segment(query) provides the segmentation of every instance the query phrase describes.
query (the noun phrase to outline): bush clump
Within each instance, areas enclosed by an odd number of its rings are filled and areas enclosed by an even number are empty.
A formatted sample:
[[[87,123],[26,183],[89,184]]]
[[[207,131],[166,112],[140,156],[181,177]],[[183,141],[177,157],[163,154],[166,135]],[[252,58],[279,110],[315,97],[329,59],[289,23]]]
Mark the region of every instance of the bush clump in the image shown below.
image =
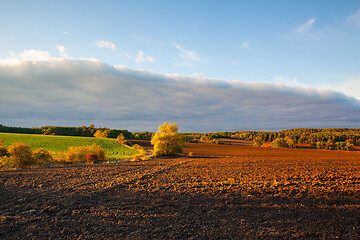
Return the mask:
[[[0,146],[0,157],[10,156],[9,155],[9,153],[6,147]]]
[[[295,148],[295,141],[293,139],[289,138],[276,138],[271,144],[273,147],[278,148],[276,147],[287,148]]]
[[[15,167],[14,162],[12,157],[8,156],[3,156],[1,157],[0,158],[0,170],[5,170],[10,169]]]
[[[32,157],[35,163],[39,164],[43,164],[48,162],[52,162],[53,161],[53,157],[51,153],[47,150],[43,148],[39,148],[34,152],[32,153]]]
[[[110,134],[110,130],[98,130],[94,133],[94,137],[99,138],[108,138],[109,134]]]
[[[105,159],[105,151],[97,145],[93,144],[94,145],[86,146],[77,146],[69,147],[69,148],[66,154],[66,161],[71,163],[76,162],[90,162],[95,163],[106,160]]]
[[[123,133],[122,133],[118,135],[117,138],[117,142],[121,145],[127,145],[127,141]]]
[[[10,169],[15,167],[20,168],[26,168],[36,164],[44,164],[50,162],[66,163],[81,162],[96,163],[105,160],[105,151],[97,145],[69,147],[67,153],[61,153],[56,155],[56,158],[54,158],[51,152],[43,148],[40,148],[33,152],[30,146],[20,142],[14,143],[7,147],[3,147],[1,139],[0,140],[0,170]]]
[[[260,138],[257,138],[253,140],[255,148],[256,147],[261,147],[262,145],[262,140],[261,142]]]
[[[18,143],[14,143],[9,146],[7,148],[13,162],[16,167],[21,168],[27,167],[35,163],[35,162],[32,157],[32,151],[30,146],[20,142]]]

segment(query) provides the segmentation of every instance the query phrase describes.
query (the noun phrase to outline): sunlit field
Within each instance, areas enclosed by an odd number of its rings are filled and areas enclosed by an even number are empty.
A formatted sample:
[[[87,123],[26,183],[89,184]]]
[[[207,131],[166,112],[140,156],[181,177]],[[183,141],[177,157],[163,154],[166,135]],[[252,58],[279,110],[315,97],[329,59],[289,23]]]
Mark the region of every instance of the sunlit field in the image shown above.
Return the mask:
[[[105,151],[107,159],[119,159],[137,154],[137,151],[118,144],[116,139],[99,138],[89,137],[82,137],[60,136],[39,135],[29,134],[0,133],[0,139],[4,139],[3,145],[7,146],[13,143],[20,142],[30,145],[33,150],[35,150],[41,147],[50,151],[56,154],[61,153],[65,153],[69,147],[74,146],[87,146],[95,144],[101,147]]]
[[[360,152],[354,152],[319,150],[259,148],[250,146],[218,145],[207,143],[185,144],[184,154],[192,153],[193,157],[171,157],[152,159],[145,161],[57,168],[0,172],[0,234],[10,239],[23,238],[31,234],[39,239],[64,238],[70,235],[75,238],[94,238],[153,239],[186,239],[191,238],[199,239],[360,239]],[[149,143],[144,140],[136,142],[149,148]]]

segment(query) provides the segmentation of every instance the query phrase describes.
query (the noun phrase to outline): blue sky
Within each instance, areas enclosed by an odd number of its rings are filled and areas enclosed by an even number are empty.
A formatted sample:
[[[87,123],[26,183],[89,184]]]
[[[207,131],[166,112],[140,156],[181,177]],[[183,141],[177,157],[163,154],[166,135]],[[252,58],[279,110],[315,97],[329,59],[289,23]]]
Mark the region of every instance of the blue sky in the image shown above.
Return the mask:
[[[169,120],[182,123],[186,131],[204,131],[238,129],[273,129],[297,127],[357,127],[360,119],[360,57],[360,1],[333,1],[0,1],[0,61],[1,65],[0,80],[3,91],[2,101],[15,104],[11,112],[2,110],[0,117],[6,125],[81,125],[91,123],[116,128],[130,128],[134,130],[153,130],[158,123]],[[52,111],[63,108],[63,96],[59,96],[52,105],[26,115],[27,121],[24,120],[24,106],[32,102],[31,108],[37,108],[44,98],[39,97],[39,88],[27,89],[27,97],[15,103],[7,94],[13,96],[24,92],[21,81],[30,76],[28,81],[43,79],[41,86],[47,85],[49,77],[58,81],[57,87],[65,90],[68,82],[81,82],[87,71],[80,71],[75,63],[79,64],[84,68],[93,66],[94,60],[100,68],[94,75],[94,85],[107,81],[114,88],[122,88],[127,71],[133,72],[133,78],[144,81],[153,81],[154,85],[144,88],[137,97],[139,104],[123,110],[129,113],[125,121],[119,114],[106,119],[95,115],[96,110],[104,112],[104,107],[85,111],[81,103],[86,99],[73,96],[80,106],[71,110],[80,114],[70,118],[62,119]],[[179,104],[186,101],[185,94],[197,89],[180,88],[177,84],[180,79],[194,87],[202,89],[219,87],[239,91],[229,100],[230,93],[219,94],[209,90],[215,96],[222,97],[223,107],[209,104],[190,104],[184,113],[179,115],[171,110],[153,115],[145,109],[137,114],[147,122],[131,119],[137,115],[129,114],[133,108],[141,108],[153,98],[159,98],[159,103],[164,100],[161,93],[155,96],[151,88],[164,79],[169,88],[163,91],[168,92],[178,88],[183,89],[184,93],[177,92]],[[273,109],[263,109],[263,115],[254,110],[255,102],[245,103],[239,96],[244,96],[250,85],[254,94],[248,98],[259,98],[269,102]],[[281,119],[268,122],[249,120],[256,116],[267,118],[275,108],[278,115],[287,114],[297,115],[299,121],[280,123]],[[296,104],[306,103],[308,107],[300,111],[297,107],[289,107],[273,100],[285,95],[297,96]],[[324,96],[329,105],[334,99],[328,96],[339,96],[336,103],[341,105],[337,109],[325,108],[314,100],[309,92]],[[218,116],[225,109],[240,117],[245,108],[249,111],[243,125]],[[195,119],[208,119],[203,123],[193,127],[191,111],[214,108],[214,115],[204,114]],[[320,123],[299,119],[305,109],[314,111],[313,116],[322,111]],[[25,62],[42,62],[42,68],[27,65],[24,71]],[[340,120],[329,113],[330,109],[342,115]],[[105,80],[110,75],[114,78],[122,79],[115,82]],[[89,93],[79,89],[78,96],[85,96]],[[355,116],[347,117],[348,112],[355,112]],[[228,102],[236,102],[241,110]],[[111,108],[103,114],[112,115]],[[129,105],[129,101],[123,98],[123,104]],[[314,108],[308,106],[312,101]],[[269,93],[272,100],[266,98]],[[55,89],[45,89],[49,92]]]

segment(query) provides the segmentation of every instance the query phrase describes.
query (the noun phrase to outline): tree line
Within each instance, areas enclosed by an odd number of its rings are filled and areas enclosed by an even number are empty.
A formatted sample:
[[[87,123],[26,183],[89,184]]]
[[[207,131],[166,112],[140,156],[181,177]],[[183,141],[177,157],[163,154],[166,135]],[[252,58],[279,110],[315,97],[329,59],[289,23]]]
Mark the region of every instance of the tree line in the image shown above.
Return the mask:
[[[243,140],[254,141],[257,146],[261,146],[261,142],[271,142],[276,147],[295,147],[303,144],[307,144],[314,148],[336,150],[349,150],[354,146],[360,146],[360,128],[299,128],[277,131],[237,131],[225,132],[203,133],[181,133],[185,138],[187,142],[195,142],[204,141],[221,144],[220,138],[226,138]],[[73,136],[96,137],[117,138],[120,134],[126,139],[149,140],[154,136],[154,132],[131,132],[127,130],[123,130],[104,128],[95,128],[93,124],[89,126],[73,127],[45,126],[38,128],[9,127],[0,124],[0,132],[13,133],[38,134]]]
[[[185,133],[188,142],[193,142],[206,141],[216,143],[221,143],[220,138],[226,138],[253,141],[258,145],[262,142],[271,142],[274,147],[287,147],[292,148],[301,145],[306,144],[314,148],[334,150],[349,150],[354,146],[360,146],[360,128],[327,128],[323,129],[319,128],[300,128],[296,129],[292,129],[277,131],[238,131],[226,132],[204,133]]]
[[[148,132],[140,133],[132,133],[125,129],[123,130],[104,128],[95,128],[93,124],[89,126],[73,127],[49,126],[42,126],[38,128],[11,127],[0,124],[0,132],[9,133],[35,134],[54,135],[70,136],[74,136],[93,137],[98,131],[98,135],[101,131],[101,137],[112,138],[117,138],[121,134],[127,139],[149,139]],[[152,134],[150,137],[151,138]]]

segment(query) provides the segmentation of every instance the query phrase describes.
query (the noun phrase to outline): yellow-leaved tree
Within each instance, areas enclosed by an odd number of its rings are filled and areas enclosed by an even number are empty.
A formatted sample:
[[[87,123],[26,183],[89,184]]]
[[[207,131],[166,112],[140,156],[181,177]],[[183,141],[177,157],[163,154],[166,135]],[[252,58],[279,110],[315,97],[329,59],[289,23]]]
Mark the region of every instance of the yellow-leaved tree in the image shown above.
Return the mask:
[[[184,144],[185,144],[185,140],[178,132],[178,124],[174,123],[170,123],[164,122],[164,124],[159,126],[158,130],[152,138],[151,143],[154,147],[154,154],[159,156],[172,155],[179,153],[182,153]]]

